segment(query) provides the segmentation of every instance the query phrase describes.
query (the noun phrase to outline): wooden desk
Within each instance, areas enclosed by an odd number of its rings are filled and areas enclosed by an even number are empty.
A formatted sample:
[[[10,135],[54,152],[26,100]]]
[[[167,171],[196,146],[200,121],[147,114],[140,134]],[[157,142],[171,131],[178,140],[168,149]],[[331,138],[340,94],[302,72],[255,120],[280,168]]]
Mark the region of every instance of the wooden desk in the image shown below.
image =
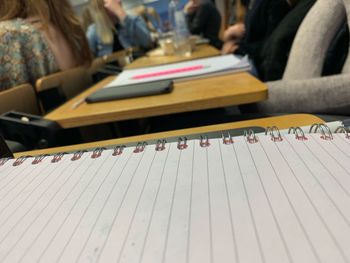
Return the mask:
[[[245,73],[238,73],[192,80],[175,83],[173,92],[168,94],[136,98],[89,104],[84,102],[76,108],[73,108],[76,103],[83,100],[88,95],[101,88],[111,81],[114,77],[109,77],[53,111],[44,117],[57,122],[64,128],[70,128],[126,120],[186,112],[250,103],[261,101],[267,99],[267,89],[265,85],[254,77],[249,74]]]
[[[139,58],[134,61],[130,64],[125,67],[128,69],[138,68],[141,67],[154,66],[163,64],[167,64],[177,62],[196,59],[213,56],[219,55],[220,51],[212,46],[207,44],[202,44],[204,45],[198,45],[196,46],[196,50],[192,53],[190,57],[179,56],[171,55],[163,56],[165,55],[157,55],[157,50],[149,52],[147,56]]]
[[[267,99],[267,89],[265,85],[254,77],[247,73],[231,74],[186,81],[175,83],[173,92],[169,94],[120,100],[90,104],[84,102],[75,108],[74,105],[82,101],[90,94],[101,88],[111,81],[114,77],[107,78],[66,103],[45,116],[45,118],[58,122],[64,128],[72,128],[111,122],[156,116],[200,110],[251,103]],[[215,48],[209,45],[198,45],[196,49],[189,58],[176,56],[150,56],[139,58],[129,65],[128,68],[144,66],[149,66],[211,56],[218,55],[219,51]]]
[[[50,154],[60,152],[65,152],[76,151],[82,149],[87,149],[99,147],[104,147],[121,144],[159,139],[173,137],[195,134],[204,134],[210,132],[232,129],[256,126],[266,127],[271,126],[276,126],[281,130],[294,126],[306,126],[311,125],[314,123],[324,123],[323,120],[313,115],[307,114],[291,114],[293,115],[288,115],[258,119],[214,125],[178,130],[171,131],[130,137],[87,143],[69,146],[46,149],[20,153],[16,153],[15,157],[27,155],[31,155],[33,156],[43,154]]]

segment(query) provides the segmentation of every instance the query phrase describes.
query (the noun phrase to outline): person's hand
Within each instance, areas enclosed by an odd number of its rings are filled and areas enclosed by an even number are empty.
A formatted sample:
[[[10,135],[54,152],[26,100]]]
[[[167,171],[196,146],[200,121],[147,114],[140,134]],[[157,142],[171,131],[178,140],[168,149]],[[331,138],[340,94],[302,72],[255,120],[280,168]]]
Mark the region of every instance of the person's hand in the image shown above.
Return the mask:
[[[223,54],[231,54],[235,52],[239,47],[239,45],[234,41],[226,41],[223,45],[221,52]]]
[[[190,0],[184,7],[184,13],[187,14],[193,13],[199,6],[199,4],[200,6],[199,1],[195,0]]]
[[[126,13],[121,4],[121,1],[119,0],[104,0],[104,6],[107,10],[110,13],[118,17],[119,21],[121,21],[121,22],[125,19],[126,15]]]
[[[245,33],[245,27],[243,23],[238,23],[231,26],[227,29],[224,31],[223,40],[224,41],[233,40],[237,40],[235,41],[242,39]]]

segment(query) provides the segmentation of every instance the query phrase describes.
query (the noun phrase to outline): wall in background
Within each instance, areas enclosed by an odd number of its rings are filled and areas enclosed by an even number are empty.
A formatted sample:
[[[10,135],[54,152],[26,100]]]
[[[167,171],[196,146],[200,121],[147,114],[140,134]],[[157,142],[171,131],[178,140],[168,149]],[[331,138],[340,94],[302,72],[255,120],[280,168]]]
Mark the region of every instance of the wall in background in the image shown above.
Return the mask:
[[[167,0],[159,0],[146,2],[149,0],[144,0],[145,4],[148,6],[155,8],[161,18],[163,23],[167,21],[168,19],[168,9],[169,1]],[[178,0],[180,1],[180,5],[183,6],[187,3],[188,0]]]

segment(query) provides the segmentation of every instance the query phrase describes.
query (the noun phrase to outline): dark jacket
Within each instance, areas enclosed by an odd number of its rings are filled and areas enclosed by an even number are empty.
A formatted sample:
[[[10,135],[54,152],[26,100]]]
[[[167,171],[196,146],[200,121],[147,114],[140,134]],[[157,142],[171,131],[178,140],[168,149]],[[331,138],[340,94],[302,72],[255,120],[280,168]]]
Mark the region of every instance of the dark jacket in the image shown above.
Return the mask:
[[[191,34],[201,35],[205,38],[209,39],[209,43],[219,49],[222,47],[222,42],[219,38],[219,34],[221,25],[221,17],[219,12],[214,4],[210,1],[204,0],[200,5],[197,10],[192,13],[186,15],[187,24]]]
[[[328,49],[326,55],[322,73],[323,76],[332,75],[341,73],[343,67],[346,60],[348,56],[350,38],[349,37],[349,29],[346,19],[339,30],[335,36]]]
[[[258,59],[256,59],[260,62],[256,64],[259,73],[259,77],[264,81],[271,81],[281,79],[283,75],[289,55],[290,50],[294,39],[298,29],[304,18],[315,2],[317,0],[300,0],[296,5],[283,19],[270,36],[265,42]]]
[[[286,0],[250,0],[249,2],[248,9],[246,14],[245,23],[246,31],[245,36],[240,44],[240,47],[237,53],[244,55],[248,54],[255,64],[260,64],[259,55],[263,47],[264,43],[269,37],[274,30],[285,16],[291,9]]]

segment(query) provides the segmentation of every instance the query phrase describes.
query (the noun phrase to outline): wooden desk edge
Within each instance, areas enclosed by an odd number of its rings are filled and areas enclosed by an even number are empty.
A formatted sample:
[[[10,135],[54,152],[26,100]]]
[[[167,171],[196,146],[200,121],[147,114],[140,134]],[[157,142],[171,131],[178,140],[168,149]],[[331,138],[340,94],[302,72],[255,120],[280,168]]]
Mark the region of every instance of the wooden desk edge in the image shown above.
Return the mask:
[[[179,101],[175,104],[174,102],[167,106],[161,105],[157,105],[145,108],[141,111],[140,109],[129,109],[126,115],[126,111],[114,111],[94,114],[89,111],[87,114],[81,114],[77,116],[71,116],[67,118],[64,113],[72,109],[73,105],[97,90],[101,88],[111,81],[115,77],[109,77],[105,79],[71,100],[67,102],[52,112],[47,114],[45,118],[58,122],[63,128],[72,128],[98,124],[129,119],[134,119],[186,112],[223,107],[245,104],[261,101],[267,99],[267,86],[246,72],[238,72],[234,74],[234,78],[245,78],[250,83],[256,87],[252,90],[247,91],[243,89],[241,94],[235,94],[231,96],[220,97],[220,105],[217,104],[217,100],[203,98],[192,103]],[[199,79],[178,82],[174,85],[184,85],[190,81],[203,81]],[[224,74],[219,76],[225,78],[229,76]],[[105,102],[109,104],[113,102]],[[208,77],[211,79],[214,77]]]
[[[132,119],[136,119],[167,115],[179,113],[179,112],[176,108],[180,108],[182,107],[183,109],[181,113],[211,109],[218,108],[211,106],[213,101],[207,101],[203,100],[200,105],[193,105],[192,104],[190,108],[187,103],[178,103],[175,109],[173,104],[172,107],[156,106],[152,108],[148,108],[142,112],[138,110],[129,110],[127,114],[123,112],[119,113],[112,112],[103,114],[103,116],[91,117],[91,115],[87,117],[82,116],[78,118],[73,118],[66,120],[58,120],[59,124],[64,128],[73,128],[86,126],[99,124],[111,122],[111,120],[120,121]],[[256,91],[254,94],[248,94],[237,96],[236,100],[239,102],[232,102],[232,98],[231,100],[226,103],[221,103],[221,107],[228,107],[237,105],[253,103],[258,101],[262,101],[267,99],[267,90]],[[96,118],[98,118],[99,122],[96,122]],[[229,100],[229,98],[225,99]]]
[[[121,144],[144,141],[177,136],[181,136],[193,134],[212,132],[216,131],[256,126],[266,127],[269,126],[277,126],[280,130],[295,126],[306,126],[311,125],[314,123],[324,123],[324,121],[316,116],[309,114],[290,114],[292,115],[287,115],[271,117],[235,122],[212,125],[192,128],[169,131],[157,133],[121,138],[107,140],[73,145],[67,146],[44,149],[17,153],[14,154],[16,158],[26,155],[36,156],[42,154],[51,154],[59,152],[68,152],[99,147],[104,147]]]

